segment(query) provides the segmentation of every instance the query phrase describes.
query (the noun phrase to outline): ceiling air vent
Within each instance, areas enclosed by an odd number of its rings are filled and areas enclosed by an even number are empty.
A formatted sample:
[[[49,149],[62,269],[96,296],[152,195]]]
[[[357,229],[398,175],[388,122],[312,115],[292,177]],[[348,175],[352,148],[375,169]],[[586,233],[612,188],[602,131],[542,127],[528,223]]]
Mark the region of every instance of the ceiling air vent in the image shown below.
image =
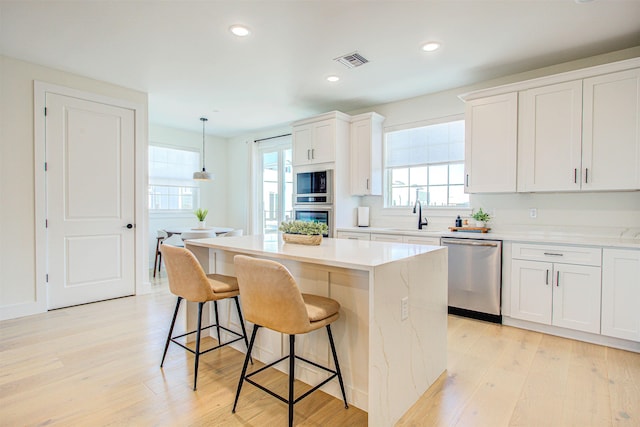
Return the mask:
[[[333,59],[349,68],[355,68],[365,64],[369,61],[357,52],[347,54]]]

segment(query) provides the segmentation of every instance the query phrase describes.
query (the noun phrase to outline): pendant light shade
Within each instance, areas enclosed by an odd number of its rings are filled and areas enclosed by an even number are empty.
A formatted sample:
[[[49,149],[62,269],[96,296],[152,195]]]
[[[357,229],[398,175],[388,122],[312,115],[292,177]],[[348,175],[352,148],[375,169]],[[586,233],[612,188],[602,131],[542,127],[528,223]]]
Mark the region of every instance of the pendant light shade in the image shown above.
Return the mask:
[[[202,171],[197,171],[193,173],[193,179],[199,181],[210,181],[214,179],[214,177],[212,173],[206,171],[205,164],[205,124],[208,119],[204,117],[199,118],[201,119],[203,125],[202,156]]]

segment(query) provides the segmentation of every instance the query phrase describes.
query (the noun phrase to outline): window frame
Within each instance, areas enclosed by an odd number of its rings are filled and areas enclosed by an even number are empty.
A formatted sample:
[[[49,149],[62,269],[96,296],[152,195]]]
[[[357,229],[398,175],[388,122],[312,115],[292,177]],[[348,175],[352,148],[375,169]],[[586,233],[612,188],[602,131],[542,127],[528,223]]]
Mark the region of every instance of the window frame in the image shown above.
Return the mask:
[[[154,209],[149,206],[149,190],[152,185],[151,182],[150,175],[148,172],[146,185],[147,197],[147,209],[150,216],[159,218],[166,217],[178,218],[179,217],[187,217],[191,218],[193,215],[193,211],[200,207],[201,197],[200,185],[195,180],[192,188],[196,189],[196,194],[193,208],[187,209]],[[192,152],[198,154],[198,165],[194,171],[200,170],[200,166],[202,163],[202,152],[199,148],[149,141],[147,151],[152,147],[157,147],[176,150]],[[147,159],[147,166],[149,169],[150,159]]]
[[[383,129],[383,164],[382,168],[383,172],[383,204],[382,209],[385,216],[406,216],[407,209],[412,209],[412,206],[393,206],[389,205],[390,196],[391,192],[389,167],[387,167],[386,146],[387,134],[391,132],[423,127],[456,121],[465,121],[465,115],[462,113],[432,119],[428,119],[386,127]],[[448,217],[454,214],[466,215],[472,213],[471,200],[470,196],[469,206],[429,206],[425,204],[422,205],[423,212],[428,212],[430,216],[439,217]],[[441,165],[459,163],[459,161],[438,163]],[[466,159],[461,162],[464,166]],[[433,166],[438,165],[434,162]],[[418,167],[421,165],[417,165],[413,167]],[[407,169],[411,166],[405,166]]]

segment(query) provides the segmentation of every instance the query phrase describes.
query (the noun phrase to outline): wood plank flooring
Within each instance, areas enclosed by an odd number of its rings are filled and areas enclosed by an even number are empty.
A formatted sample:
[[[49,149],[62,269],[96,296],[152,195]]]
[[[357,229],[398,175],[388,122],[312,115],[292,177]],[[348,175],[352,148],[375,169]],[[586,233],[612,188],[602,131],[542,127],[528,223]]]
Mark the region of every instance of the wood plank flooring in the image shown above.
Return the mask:
[[[68,308],[0,323],[0,426],[73,425],[90,426],[285,426],[287,418],[287,406],[252,386],[244,385],[236,415],[230,412],[244,355],[228,347],[201,356],[197,391],[192,391],[193,356],[176,346],[170,347],[164,369],[159,364],[175,300],[167,290],[166,279],[162,277],[153,282],[155,291],[151,294]],[[448,332],[448,369],[399,422],[397,426],[640,426],[640,354],[633,353],[503,326],[450,316]],[[318,391],[296,405],[295,419],[298,426],[367,426],[367,414],[353,407],[345,411],[341,401]],[[269,369],[260,379],[284,393],[287,386],[285,374]],[[298,395],[307,387],[296,383]]]

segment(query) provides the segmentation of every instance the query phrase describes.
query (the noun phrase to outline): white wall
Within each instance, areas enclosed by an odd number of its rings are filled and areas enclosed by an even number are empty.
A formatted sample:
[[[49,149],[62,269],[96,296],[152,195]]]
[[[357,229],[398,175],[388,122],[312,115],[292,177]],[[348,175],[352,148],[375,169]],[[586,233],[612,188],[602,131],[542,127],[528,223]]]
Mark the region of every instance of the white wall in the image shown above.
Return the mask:
[[[114,98],[130,101],[143,106],[146,122],[147,94],[11,58],[0,55],[0,237],[0,316],[9,310],[13,312],[20,311],[20,307],[30,307],[37,303],[36,299],[35,254],[35,181],[34,158],[34,80],[46,82]]]
[[[640,232],[640,192],[610,192],[606,193],[583,193],[471,195],[471,207],[492,211],[496,215],[490,226],[497,231],[530,230],[553,231],[576,231],[610,235],[638,236]],[[464,103],[457,97],[462,93],[511,83],[640,56],[640,46],[633,48],[557,65],[442,92],[369,107],[346,113],[353,114],[374,111],[386,117],[384,128],[464,113]],[[417,227],[417,219],[410,208],[383,209],[382,196],[361,197],[360,206],[370,206],[371,227]],[[430,222],[429,229],[443,230],[452,225],[457,214],[468,215],[468,210],[430,210],[425,211]],[[229,161],[233,166],[234,173],[248,172],[243,150],[234,148],[238,155]],[[249,186],[239,181],[234,183],[235,192],[249,191]],[[538,208],[537,219],[529,219],[529,208]],[[233,145],[249,138],[239,137],[229,141]],[[270,134],[277,134],[281,129],[274,129]],[[234,215],[242,214],[239,209]]]
[[[216,178],[212,181],[199,183],[200,189],[200,207],[210,210],[205,221],[211,226],[226,226],[237,228],[228,221],[228,202],[230,181],[228,167],[229,145],[225,139],[206,135],[205,140],[205,164],[207,171],[212,172]],[[149,143],[178,148],[188,148],[202,152],[202,133],[171,128],[157,124],[149,124]],[[149,257],[151,269],[154,263],[157,230],[169,227],[197,227],[197,219],[192,211],[178,214],[172,213],[150,213],[148,226],[149,232]],[[195,116],[194,121],[200,119]],[[212,122],[211,118],[208,124]]]

